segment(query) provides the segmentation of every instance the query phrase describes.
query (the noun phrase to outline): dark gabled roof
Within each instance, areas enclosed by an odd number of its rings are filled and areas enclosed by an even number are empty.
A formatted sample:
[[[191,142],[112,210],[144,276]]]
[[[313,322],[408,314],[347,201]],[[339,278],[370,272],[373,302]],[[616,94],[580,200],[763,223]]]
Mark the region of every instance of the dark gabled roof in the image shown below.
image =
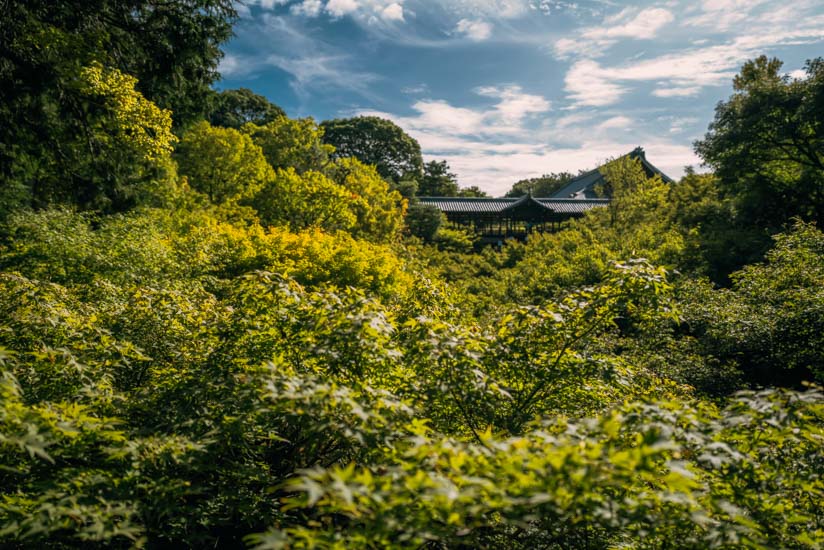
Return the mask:
[[[588,199],[597,197],[596,186],[605,182],[603,175],[600,171],[600,167],[582,174],[572,180],[566,185],[552,195],[552,198],[584,198]],[[665,183],[672,183],[673,180],[648,161],[647,160],[643,148],[639,147],[624,156],[639,159],[644,170],[648,177],[660,176]]]
[[[421,203],[434,205],[443,212],[447,213],[451,212],[472,213],[498,213],[510,206],[519,200],[518,198],[472,198],[450,197],[419,197],[418,199]]]
[[[534,200],[536,200],[552,211],[557,213],[570,214],[581,214],[586,211],[599,206],[605,206],[609,204],[610,200],[605,198],[587,199],[569,199],[547,198],[539,198]]]
[[[503,213],[520,208],[541,208],[553,213],[572,214],[580,214],[592,208],[609,204],[609,199],[573,199],[535,198],[530,195],[525,195],[519,198],[467,198],[445,197],[418,197],[421,203],[435,206],[444,213]]]

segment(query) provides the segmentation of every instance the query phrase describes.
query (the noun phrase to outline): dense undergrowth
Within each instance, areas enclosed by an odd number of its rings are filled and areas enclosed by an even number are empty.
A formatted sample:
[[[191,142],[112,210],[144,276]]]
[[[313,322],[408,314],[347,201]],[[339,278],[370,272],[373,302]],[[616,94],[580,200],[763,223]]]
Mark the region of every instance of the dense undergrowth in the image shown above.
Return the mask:
[[[3,149],[0,251],[0,546],[12,548],[742,548],[822,548],[824,537],[824,396],[824,241],[814,207],[776,212],[754,202],[753,188],[770,174],[746,172],[733,182],[724,162],[739,162],[725,126],[759,94],[804,92],[804,102],[824,90],[824,69],[813,61],[806,81],[776,80],[765,60],[751,62],[700,150],[719,174],[688,174],[676,184],[646,177],[636,162],[623,157],[604,166],[612,202],[555,232],[495,249],[473,249],[471,237],[453,229],[415,239],[403,224],[415,173],[391,174],[401,162],[370,163],[339,155],[312,119],[291,120],[269,103],[254,116],[227,107],[254,94],[222,95],[212,125],[193,114],[193,90],[168,89],[153,81],[143,89],[93,45],[124,37],[105,33],[88,42],[88,59],[55,56],[75,35],[21,7],[25,29],[44,40],[51,35],[55,50],[34,51],[21,30],[13,47],[55,68],[59,91],[45,86],[35,98],[0,96],[4,117],[18,125],[15,149]],[[768,162],[777,179],[797,177],[813,188],[822,173]],[[419,150],[408,135],[387,150],[420,166]],[[51,127],[21,115],[35,103]],[[186,113],[173,133],[172,114],[155,103]],[[73,118],[54,115],[67,102],[77,107]],[[336,136],[352,130],[346,121],[334,121]],[[194,19],[217,16],[201,5]],[[52,152],[49,139],[62,140],[63,152]],[[0,67],[23,80],[26,71]],[[207,47],[205,67],[218,55]],[[805,117],[821,112],[798,108]]]

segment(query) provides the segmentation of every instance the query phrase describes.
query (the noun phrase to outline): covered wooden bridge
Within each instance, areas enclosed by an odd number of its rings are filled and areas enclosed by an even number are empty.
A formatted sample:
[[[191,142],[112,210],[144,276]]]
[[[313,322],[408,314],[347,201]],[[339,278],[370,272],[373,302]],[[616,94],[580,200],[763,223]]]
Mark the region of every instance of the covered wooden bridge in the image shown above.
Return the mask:
[[[434,206],[444,213],[450,225],[454,227],[472,231],[479,234],[482,242],[493,243],[513,238],[524,239],[529,233],[559,230],[564,222],[583,215],[587,210],[608,204],[610,199],[558,198],[536,198],[528,195],[518,198],[472,198],[450,197],[421,197],[419,202]]]

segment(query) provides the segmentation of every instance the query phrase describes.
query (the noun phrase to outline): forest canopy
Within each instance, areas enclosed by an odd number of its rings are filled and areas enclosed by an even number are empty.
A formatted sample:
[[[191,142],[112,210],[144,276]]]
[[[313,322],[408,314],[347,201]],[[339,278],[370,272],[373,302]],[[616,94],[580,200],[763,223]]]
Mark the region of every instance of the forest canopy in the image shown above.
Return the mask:
[[[5,3],[0,38],[0,287],[0,546],[12,548],[261,548],[821,548],[824,543],[824,237],[820,135],[822,60],[809,61],[805,79],[781,77],[779,61],[760,58],[745,64],[697,150],[713,170],[670,183],[646,174],[636,158],[618,157],[602,167],[612,201],[553,232],[485,248],[413,199],[422,193],[479,194],[477,187],[462,191],[445,161],[423,161],[418,143],[390,121],[366,118],[320,122],[290,117],[252,91],[211,92],[217,61],[235,15],[231,2],[99,2]],[[560,186],[568,173],[517,183],[514,191]]]

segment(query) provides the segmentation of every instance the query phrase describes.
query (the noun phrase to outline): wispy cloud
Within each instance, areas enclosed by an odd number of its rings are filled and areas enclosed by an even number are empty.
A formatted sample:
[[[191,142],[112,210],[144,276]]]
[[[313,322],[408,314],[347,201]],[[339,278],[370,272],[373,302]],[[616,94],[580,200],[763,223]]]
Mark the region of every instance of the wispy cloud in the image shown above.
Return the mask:
[[[456,25],[455,32],[461,35],[463,35],[474,41],[480,41],[488,39],[492,33],[492,26],[490,23],[480,20],[460,19]]]
[[[676,176],[680,175],[683,166],[699,162],[690,147],[668,142],[639,129],[635,120],[625,115],[614,115],[598,121],[598,113],[575,113],[552,118],[551,103],[540,95],[526,93],[518,85],[476,87],[475,94],[495,100],[487,107],[471,108],[456,106],[444,100],[430,99],[415,102],[412,106],[414,114],[405,116],[367,109],[358,113],[379,116],[393,120],[419,141],[426,156],[447,160],[463,185],[478,185],[494,194],[503,194],[517,179],[539,175],[551,171],[572,171],[592,167],[609,158],[626,153],[638,145],[656,143],[650,150],[656,152],[656,162]]]
[[[605,106],[615,104],[629,91],[628,84],[643,82],[666,82],[650,92],[657,97],[667,98],[692,96],[698,94],[703,87],[727,85],[744,61],[758,55],[766,47],[812,43],[824,40],[824,26],[787,30],[778,29],[770,32],[741,36],[726,44],[689,49],[627,64],[606,67],[590,59],[575,62],[566,74],[565,89],[575,106]]]
[[[577,36],[570,38],[561,38],[554,43],[554,52],[560,59],[569,59],[577,56],[596,57],[602,55],[605,50],[614,45],[621,39],[647,40],[655,38],[660,30],[674,20],[674,15],[669,10],[661,8],[651,8],[639,10],[632,8],[626,8],[620,12],[604,19],[604,25],[580,31]]]

